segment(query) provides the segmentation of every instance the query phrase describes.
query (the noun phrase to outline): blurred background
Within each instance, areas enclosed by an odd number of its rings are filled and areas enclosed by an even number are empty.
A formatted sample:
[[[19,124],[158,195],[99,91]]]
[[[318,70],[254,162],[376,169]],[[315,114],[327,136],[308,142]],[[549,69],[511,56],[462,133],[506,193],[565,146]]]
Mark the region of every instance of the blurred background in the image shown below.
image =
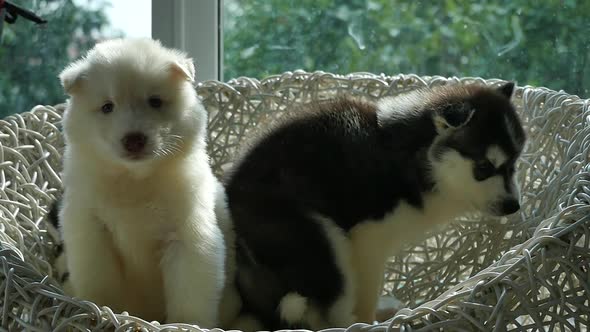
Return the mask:
[[[245,76],[260,78],[289,70],[302,69],[309,71],[320,70],[341,74],[362,71],[378,74],[416,73],[420,75],[475,76],[516,80],[519,85],[531,84],[589,97],[590,72],[588,66],[590,47],[590,1],[562,0],[439,1],[382,0],[197,0],[218,2],[220,10],[220,81]],[[0,116],[26,111],[38,104],[57,104],[66,100],[56,75],[70,62],[79,57],[99,40],[121,36],[151,37],[153,20],[159,20],[158,13],[152,13],[152,2],[166,0],[134,0],[116,1],[94,0],[18,0],[12,2],[31,10],[49,21],[42,27],[20,18],[13,24],[5,24],[0,49]]]

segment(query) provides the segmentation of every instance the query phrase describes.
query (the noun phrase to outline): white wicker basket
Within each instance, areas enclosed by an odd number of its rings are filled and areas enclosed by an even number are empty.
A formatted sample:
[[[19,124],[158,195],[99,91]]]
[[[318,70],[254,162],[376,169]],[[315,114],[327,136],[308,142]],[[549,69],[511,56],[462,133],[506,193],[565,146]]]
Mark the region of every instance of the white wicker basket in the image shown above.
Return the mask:
[[[590,101],[544,88],[519,87],[513,97],[529,134],[529,143],[518,166],[518,176],[523,186],[523,208],[517,216],[500,220],[461,220],[393,258],[388,266],[384,292],[393,294],[411,309],[403,309],[388,321],[379,325],[355,324],[347,330],[454,331],[585,331],[590,324]],[[72,330],[159,331],[202,330],[185,324],[157,324],[64,296],[52,277],[52,264],[55,255],[54,234],[47,226],[44,218],[50,204],[62,192],[59,172],[63,142],[58,125],[64,107],[38,106],[30,112],[14,115],[0,121],[0,331],[61,331]],[[415,75],[379,76],[367,73],[357,73],[341,76],[321,72],[309,73],[296,71],[259,80],[241,77],[228,83],[206,82],[197,87],[209,112],[209,150],[216,173],[220,174],[230,164],[243,135],[281,114],[288,105],[345,94],[374,98],[402,93],[419,87],[452,84],[498,84],[503,81],[472,78],[419,77]]]

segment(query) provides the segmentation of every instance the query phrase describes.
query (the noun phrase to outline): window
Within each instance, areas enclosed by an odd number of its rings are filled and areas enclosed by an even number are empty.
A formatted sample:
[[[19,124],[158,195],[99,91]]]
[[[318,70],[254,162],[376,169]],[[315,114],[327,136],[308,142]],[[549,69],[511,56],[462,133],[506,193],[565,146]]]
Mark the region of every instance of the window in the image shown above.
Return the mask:
[[[590,10],[590,1],[529,1],[521,0],[499,1],[464,1],[362,0],[223,0],[223,13],[224,77],[250,76],[259,77],[295,69],[320,70],[342,74],[363,71],[379,74],[415,73],[420,75],[475,76],[516,80],[521,85],[543,86],[590,98],[590,37],[590,21],[586,18]]]
[[[48,22],[43,25],[37,25],[20,17],[12,24],[4,24],[0,49],[0,118],[13,113],[28,111],[37,104],[51,105],[62,103],[66,98],[60,85],[57,75],[69,62],[77,58],[101,39],[122,36],[151,36],[151,0],[129,0],[112,2],[100,0],[24,0],[11,2],[36,13]]]
[[[101,39],[117,36],[154,36],[168,46],[184,49],[195,59],[198,80],[220,79],[225,81],[240,76],[262,77],[295,69],[320,70],[342,74],[361,71],[379,74],[415,73],[420,75],[475,76],[516,80],[521,85],[543,86],[590,98],[590,37],[590,22],[584,15],[590,11],[590,1],[563,0],[534,2],[522,0],[492,2],[480,0],[475,1],[355,0],[197,0],[23,0],[14,2],[37,13],[50,22],[44,26],[38,26],[21,18],[14,24],[5,24],[0,51],[0,116],[28,110],[35,105],[61,103],[65,97],[56,76],[66,65]]]

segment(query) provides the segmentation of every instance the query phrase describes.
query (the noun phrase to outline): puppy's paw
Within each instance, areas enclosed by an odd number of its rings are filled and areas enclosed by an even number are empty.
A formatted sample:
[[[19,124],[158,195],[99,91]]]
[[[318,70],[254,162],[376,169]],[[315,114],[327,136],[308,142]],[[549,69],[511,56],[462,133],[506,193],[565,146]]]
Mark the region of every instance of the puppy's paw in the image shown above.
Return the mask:
[[[384,295],[379,298],[378,306],[376,313],[376,318],[377,322],[383,322],[391,318],[401,309],[405,307],[405,305],[395,297],[390,295]]]

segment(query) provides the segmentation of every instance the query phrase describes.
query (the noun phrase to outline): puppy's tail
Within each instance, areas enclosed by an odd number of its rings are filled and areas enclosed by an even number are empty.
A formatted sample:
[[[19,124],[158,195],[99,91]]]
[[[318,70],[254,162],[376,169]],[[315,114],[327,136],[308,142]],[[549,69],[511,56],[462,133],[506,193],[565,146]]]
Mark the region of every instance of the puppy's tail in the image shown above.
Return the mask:
[[[59,229],[59,212],[60,204],[61,200],[58,199],[53,202],[47,215],[47,218],[50,223],[56,230]]]
[[[69,272],[66,263],[66,254],[65,249],[61,235],[60,228],[59,211],[61,207],[61,199],[58,199],[53,202],[47,215],[47,220],[53,228],[52,230],[56,244],[55,248],[56,250],[56,259],[54,263],[56,270],[58,282],[61,282],[65,294],[73,294],[69,280]]]
[[[52,203],[48,212],[46,216],[46,220],[48,223],[48,231],[53,237],[55,241],[57,254],[60,255],[64,252],[63,244],[63,240],[61,236],[60,227],[59,213],[61,206],[61,199],[57,199]]]
[[[281,319],[286,322],[290,325],[298,325],[302,323],[308,308],[308,299],[295,292],[290,292],[281,298],[278,308],[279,310]]]

